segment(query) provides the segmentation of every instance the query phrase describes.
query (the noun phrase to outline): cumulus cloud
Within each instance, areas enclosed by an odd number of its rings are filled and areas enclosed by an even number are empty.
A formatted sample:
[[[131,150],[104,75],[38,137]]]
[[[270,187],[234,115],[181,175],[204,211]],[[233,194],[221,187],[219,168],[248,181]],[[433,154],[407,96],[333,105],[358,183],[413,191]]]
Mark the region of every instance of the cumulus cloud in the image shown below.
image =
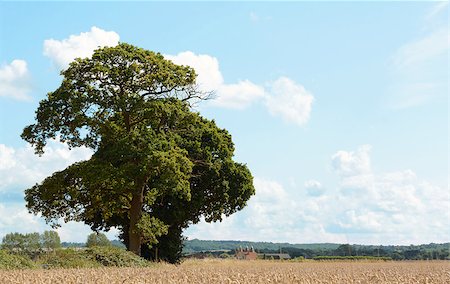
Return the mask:
[[[366,174],[371,172],[370,156],[371,145],[364,145],[359,147],[357,151],[339,151],[335,153],[332,157],[332,166],[340,175],[345,176],[352,176]]]
[[[9,97],[14,99],[23,100],[30,100],[29,94],[31,90],[30,76],[27,65],[27,61],[17,59],[8,64],[0,66],[0,97]]]
[[[202,222],[188,229],[185,233],[189,238],[210,239],[222,240],[225,239],[236,239],[243,240],[302,243],[309,242],[345,242],[345,238],[341,235],[337,235],[326,231],[321,220],[326,220],[325,216],[328,208],[321,208],[321,203],[328,199],[325,197],[308,198],[301,193],[290,192],[282,184],[277,181],[259,178],[254,178],[254,185],[257,193],[250,200],[246,208],[225,219],[222,223],[210,223]]]
[[[334,187],[328,187],[324,192],[322,182],[315,180],[309,180],[304,183],[304,191],[297,188],[286,188],[280,182],[256,177],[254,181],[256,195],[250,199],[246,208],[224,220],[224,226],[220,223],[210,224],[203,222],[188,229],[185,234],[190,238],[211,239],[235,239],[261,241],[272,241],[298,243],[325,242],[379,244],[402,244],[406,245],[433,242],[447,242],[450,231],[447,211],[450,206],[449,196],[445,189],[428,182],[409,169],[378,173],[373,171],[370,162],[370,146],[364,145],[353,151],[339,151],[331,156],[331,163],[340,182]],[[352,193],[351,186],[358,189]]]
[[[219,67],[219,63],[218,59],[212,56],[203,54],[198,55],[190,51],[186,51],[175,55],[165,55],[165,57],[177,64],[192,66],[196,71],[198,75],[197,82],[201,90],[206,91],[215,91],[215,98],[209,102],[210,106],[234,109],[244,109],[256,103],[262,103],[272,115],[281,117],[285,121],[299,125],[303,125],[307,123],[310,117],[313,99],[313,95],[302,86],[291,79],[286,77],[281,77],[274,81],[266,84],[266,88],[261,85],[256,84],[248,80],[242,80],[235,83],[225,83]]]
[[[244,80],[239,82],[235,84],[225,84],[220,86],[217,90],[217,97],[212,103],[212,105],[224,107],[229,108],[239,109],[243,109],[249,106],[254,102],[260,99],[264,98],[265,94],[264,88],[253,83],[248,80]]]
[[[106,31],[97,27],[93,26],[89,32],[83,32],[78,35],[70,35],[69,38],[61,40],[49,39],[44,41],[44,50],[43,52],[45,56],[49,57],[58,68],[63,69],[67,68],[70,62],[79,57],[83,58],[92,56],[94,50],[100,47],[117,45],[119,41],[119,35],[113,31]]]
[[[176,64],[190,66],[196,70],[197,76],[197,83],[201,91],[214,92],[215,97],[209,104],[213,106],[235,109],[244,109],[265,96],[264,88],[255,84],[248,80],[244,80],[233,84],[227,84],[225,83],[219,67],[219,62],[217,58],[209,55],[203,54],[198,55],[190,51],[186,51],[175,55],[163,55],[168,59],[172,61]]]
[[[313,101],[314,99],[311,93],[310,93],[301,85],[286,77],[281,77],[270,85],[270,96],[267,96],[266,101],[266,105],[270,113],[275,116],[281,116],[285,121],[292,122],[299,125],[304,125],[309,120]]]
[[[27,209],[21,204],[4,204],[0,203],[0,238],[2,238],[5,234],[14,232],[25,233],[30,233],[32,230],[41,232],[45,226],[40,222],[39,217],[28,213]]]
[[[34,154],[34,150],[31,146],[27,146],[16,149],[0,143],[0,193],[22,190],[36,183],[40,182],[46,177],[56,171],[60,170],[77,161],[89,159],[92,154],[92,150],[82,147],[69,150],[68,145],[51,140],[45,149],[45,154],[41,157]]]
[[[196,54],[190,51],[185,51],[175,55],[164,55],[165,58],[170,60],[174,63],[180,65],[185,65],[194,68],[197,74],[197,83],[202,90],[208,91],[217,90],[224,82],[222,75],[219,68],[219,63],[218,59],[212,56],[204,54]]]
[[[371,243],[376,243],[377,241],[407,244],[409,243],[440,242],[448,241],[448,219],[446,219],[446,211],[450,206],[450,201],[444,189],[434,185],[420,178],[410,169],[384,173],[376,173],[371,170],[369,151],[371,147],[364,145],[353,152],[339,151],[332,156],[332,164],[340,178],[340,188],[337,192],[341,205],[329,227],[336,232],[345,232],[355,238],[367,242],[371,233],[376,233]],[[348,188],[357,188],[358,192],[352,191],[348,195]]]
[[[4,235],[8,233],[17,231],[22,233],[37,232],[42,232],[51,228],[38,216],[28,213],[23,198],[24,194],[24,190],[41,181],[54,172],[65,168],[72,163],[90,158],[92,151],[86,148],[77,148],[69,150],[68,145],[51,140],[45,148],[45,154],[41,157],[34,154],[34,150],[29,146],[18,148],[14,148],[0,143],[0,238]],[[81,241],[77,238],[81,234],[86,234],[91,230],[87,226],[80,224],[76,225],[72,224],[64,225],[58,230],[64,234],[61,236],[63,241]],[[85,240],[85,236],[80,240]]]
[[[267,84],[268,89],[247,79],[232,83],[226,83],[221,73],[218,58],[205,54],[196,54],[191,51],[185,51],[174,55],[163,55],[168,59],[179,65],[187,65],[193,67],[197,74],[197,83],[200,90],[214,93],[216,97],[207,104],[211,106],[235,109],[244,109],[256,103],[262,103],[272,115],[281,117],[285,121],[299,125],[305,125],[310,117],[313,96],[301,85],[286,77],[282,77]],[[93,26],[90,31],[70,36],[66,39],[61,40],[49,39],[44,41],[44,55],[48,56],[58,68],[63,69],[67,68],[70,62],[79,57],[83,58],[91,56],[94,50],[103,46],[116,46],[119,41],[119,35],[113,31],[106,31]]]

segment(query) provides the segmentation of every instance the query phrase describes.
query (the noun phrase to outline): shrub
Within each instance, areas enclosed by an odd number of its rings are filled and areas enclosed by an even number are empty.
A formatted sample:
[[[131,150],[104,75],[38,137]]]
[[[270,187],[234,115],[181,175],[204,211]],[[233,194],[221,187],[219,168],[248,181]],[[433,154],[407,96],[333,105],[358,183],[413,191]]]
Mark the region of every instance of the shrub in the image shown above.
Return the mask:
[[[2,250],[0,250],[0,269],[19,269],[34,268],[35,264],[28,258],[24,256],[17,255],[11,254],[6,251]]]
[[[116,247],[93,247],[85,250],[86,256],[101,265],[111,267],[145,267],[150,265],[150,262],[140,257],[129,251]]]
[[[290,261],[295,262],[301,262],[305,261],[305,258],[303,256],[299,256],[297,257],[296,257],[290,260]]]
[[[42,254],[36,262],[45,268],[89,268],[100,267],[101,265],[96,262],[88,257],[84,251],[78,251],[71,249],[59,249],[51,253],[46,254]]]

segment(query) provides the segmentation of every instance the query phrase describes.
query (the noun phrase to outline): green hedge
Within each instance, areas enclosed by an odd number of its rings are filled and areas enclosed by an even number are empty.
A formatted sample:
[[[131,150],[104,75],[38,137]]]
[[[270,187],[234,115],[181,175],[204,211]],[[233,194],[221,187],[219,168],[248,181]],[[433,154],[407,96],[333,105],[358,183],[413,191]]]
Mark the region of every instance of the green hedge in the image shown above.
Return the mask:
[[[11,254],[6,251],[2,250],[0,250],[0,269],[25,269],[32,268],[36,267],[35,263],[27,257],[19,255]]]
[[[138,256],[131,252],[121,248],[115,247],[92,247],[83,251],[87,257],[98,263],[103,266],[111,267],[145,267],[150,265],[152,263]]]
[[[27,257],[2,250],[0,250],[0,269],[17,269],[40,268],[52,269],[53,268],[85,268],[108,267],[144,267],[151,266],[152,263],[124,249],[115,247],[94,247],[86,249],[58,249],[48,252],[41,252],[34,261]]]
[[[317,256],[312,259],[317,260],[378,260],[389,261],[393,259],[390,257],[384,257],[366,256]]]
[[[91,268],[100,267],[101,265],[86,255],[84,251],[80,250],[68,249],[59,249],[52,252],[41,254],[37,260],[38,265],[43,268]]]

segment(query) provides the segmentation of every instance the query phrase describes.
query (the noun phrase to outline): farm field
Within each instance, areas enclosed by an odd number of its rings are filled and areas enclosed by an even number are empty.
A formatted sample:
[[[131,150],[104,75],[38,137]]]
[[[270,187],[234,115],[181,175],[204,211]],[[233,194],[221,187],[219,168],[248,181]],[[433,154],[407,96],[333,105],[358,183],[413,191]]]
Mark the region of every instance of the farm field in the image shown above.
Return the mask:
[[[2,283],[450,283],[450,262],[446,261],[377,262],[337,262],[333,261],[315,262],[244,261],[231,260],[188,260],[177,266],[166,264],[157,264],[153,267],[147,268],[107,268],[85,269],[64,269],[44,270],[40,269],[0,271],[0,278]]]

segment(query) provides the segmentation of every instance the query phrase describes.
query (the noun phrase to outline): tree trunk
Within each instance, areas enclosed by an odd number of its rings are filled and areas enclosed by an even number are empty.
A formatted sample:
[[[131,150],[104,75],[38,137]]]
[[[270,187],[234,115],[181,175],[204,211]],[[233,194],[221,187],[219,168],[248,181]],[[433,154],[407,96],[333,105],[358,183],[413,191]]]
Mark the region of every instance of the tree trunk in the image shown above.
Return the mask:
[[[137,255],[141,256],[141,241],[142,243],[141,234],[137,231],[136,225],[140,220],[143,202],[143,195],[142,191],[137,194],[133,194],[131,202],[130,215],[129,238],[129,250]]]

